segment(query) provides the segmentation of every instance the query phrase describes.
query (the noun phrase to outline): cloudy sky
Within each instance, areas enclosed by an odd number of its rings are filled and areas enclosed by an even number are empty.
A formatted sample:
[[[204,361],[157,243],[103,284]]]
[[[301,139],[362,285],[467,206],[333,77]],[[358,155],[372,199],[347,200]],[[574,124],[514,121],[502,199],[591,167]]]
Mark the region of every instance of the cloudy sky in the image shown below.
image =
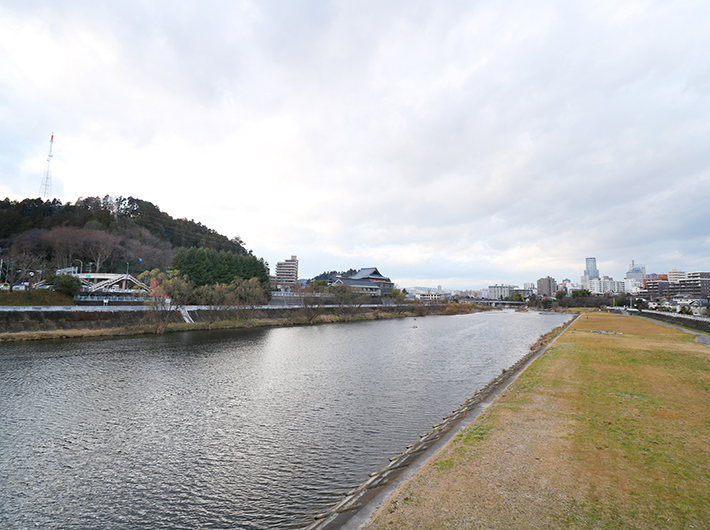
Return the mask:
[[[703,1],[415,1],[191,1],[5,0],[0,3],[0,196],[16,199],[38,197],[52,131],[55,135],[52,169],[54,196],[68,203],[85,196],[131,196],[151,201],[172,216],[194,219],[230,237],[240,236],[248,247],[271,264],[298,254],[301,278],[328,270],[375,266],[399,284],[473,288],[495,283],[521,284],[547,275],[579,281],[586,257],[595,255],[601,273],[621,280],[632,258],[652,272],[710,269],[710,3]]]

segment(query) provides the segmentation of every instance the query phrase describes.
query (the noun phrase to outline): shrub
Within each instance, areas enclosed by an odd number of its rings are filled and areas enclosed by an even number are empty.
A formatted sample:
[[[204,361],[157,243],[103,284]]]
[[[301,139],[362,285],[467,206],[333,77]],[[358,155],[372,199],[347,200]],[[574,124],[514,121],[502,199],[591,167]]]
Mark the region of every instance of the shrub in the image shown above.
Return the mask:
[[[73,298],[80,290],[81,288],[81,281],[76,277],[69,275],[60,275],[56,276],[54,281],[55,291]]]

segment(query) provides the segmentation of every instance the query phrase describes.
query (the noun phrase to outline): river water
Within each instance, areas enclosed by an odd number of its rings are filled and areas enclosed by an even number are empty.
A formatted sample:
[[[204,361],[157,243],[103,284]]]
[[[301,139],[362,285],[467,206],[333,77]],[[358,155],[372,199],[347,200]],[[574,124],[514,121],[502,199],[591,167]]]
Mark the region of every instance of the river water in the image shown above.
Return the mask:
[[[440,316],[291,328],[179,333],[153,336],[0,345],[0,528],[86,529],[301,528],[386,464],[499,373],[522,357],[540,335],[568,320],[569,316],[499,311],[457,316]]]

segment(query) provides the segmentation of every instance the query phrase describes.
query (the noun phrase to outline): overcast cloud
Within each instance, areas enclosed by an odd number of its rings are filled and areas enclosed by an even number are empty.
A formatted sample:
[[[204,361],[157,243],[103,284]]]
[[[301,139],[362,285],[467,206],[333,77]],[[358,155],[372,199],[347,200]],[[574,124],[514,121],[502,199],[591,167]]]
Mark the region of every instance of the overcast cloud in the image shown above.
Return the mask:
[[[88,196],[121,195],[149,200],[173,216],[194,219],[231,237],[236,236],[272,265],[297,253],[303,278],[328,270],[375,266],[399,284],[473,288],[495,283],[521,284],[547,275],[579,281],[586,256],[596,256],[600,272],[621,280],[632,258],[661,274],[671,269],[710,270],[710,30],[710,3],[698,1],[509,1],[372,2],[364,1],[221,1],[181,2],[26,0],[0,3],[0,195],[15,199],[38,196],[51,132],[55,134],[52,168],[54,195],[65,202]]]

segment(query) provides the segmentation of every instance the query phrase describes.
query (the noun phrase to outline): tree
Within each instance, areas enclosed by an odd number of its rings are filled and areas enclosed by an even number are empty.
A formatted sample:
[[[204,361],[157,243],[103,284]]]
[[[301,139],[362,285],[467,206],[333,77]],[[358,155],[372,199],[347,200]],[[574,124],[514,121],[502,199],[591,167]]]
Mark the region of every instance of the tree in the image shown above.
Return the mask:
[[[27,282],[26,290],[27,296],[31,297],[32,284],[40,281],[41,277],[47,266],[43,250],[37,246],[37,239],[32,232],[28,232],[24,237],[17,238],[13,244],[7,257],[8,262],[8,266],[6,270],[6,280],[10,285],[11,291],[13,283],[18,282]]]
[[[333,303],[336,305],[340,314],[344,314],[349,311],[356,298],[356,294],[350,286],[346,284],[340,284],[336,285],[332,285],[327,288],[327,292],[331,294]],[[311,284],[316,283],[312,281]]]
[[[48,246],[51,250],[51,260],[56,268],[68,268],[75,265],[75,260],[80,259],[83,255],[83,229],[72,227],[56,227],[45,234],[44,238]]]
[[[556,292],[555,297],[558,301],[564,300],[563,299],[567,296],[567,292],[564,290],[560,290]]]
[[[407,294],[406,289],[399,290],[401,289],[394,288],[392,292],[392,301],[395,307],[396,314],[400,315],[406,311],[408,303],[407,304],[406,295]]]
[[[194,290],[194,285],[183,277],[176,271],[171,271],[169,275],[158,269],[142,272],[137,278],[141,281],[150,285],[151,293],[151,299],[148,303],[152,310],[147,314],[147,319],[154,324],[156,333],[163,333],[170,321],[176,319],[176,315],[184,305],[191,301]]]
[[[120,244],[120,239],[116,236],[103,231],[95,230],[82,230],[79,236],[83,241],[82,248],[84,255],[91,259],[96,266],[95,272],[100,272],[101,267],[108,258],[118,251]]]
[[[173,268],[178,270],[197,286],[220,283],[229,284],[237,277],[245,279],[257,278],[267,290],[269,286],[269,279],[267,270],[263,260],[259,259],[252,255],[243,255],[222,251],[217,251],[206,248],[193,248],[188,249],[182,248],[176,253],[172,263]]]
[[[204,285],[194,289],[192,298],[194,302],[203,305],[208,305],[210,310],[208,313],[210,324],[216,321],[218,318],[217,310],[226,310],[235,306],[236,298],[234,291],[230,286],[223,284],[214,284],[212,285]]]
[[[72,298],[80,291],[82,286],[81,281],[77,277],[69,275],[58,275],[53,278],[52,281],[55,291]]]
[[[539,299],[538,295],[532,294],[528,297],[527,304],[525,304],[529,307],[538,307],[539,305]]]
[[[576,290],[572,292],[572,297],[575,298],[587,298],[591,296],[592,296],[590,291],[586,289],[582,289],[580,290]]]
[[[11,238],[31,229],[50,230],[56,228],[85,229],[101,229],[117,235],[123,230],[142,228],[148,230],[162,241],[178,247],[193,247],[203,246],[218,251],[225,251],[246,256],[251,254],[244,247],[240,238],[234,237],[230,239],[203,225],[187,219],[175,219],[149,202],[134,198],[113,197],[112,196],[79,198],[74,205],[70,203],[62,204],[59,200],[45,201],[38,199],[26,199],[20,202],[0,199],[0,240]],[[71,266],[71,258],[62,266]]]
[[[306,288],[301,291],[302,307],[303,305],[301,312],[308,322],[311,323],[322,313],[321,307],[323,304],[323,287],[317,282],[310,282]]]
[[[339,271],[333,270],[324,272],[312,278],[311,281],[318,280],[325,280],[327,281],[337,276],[344,278],[348,278],[359,272],[355,269],[352,268],[346,271]]]
[[[516,293],[518,292],[514,293],[513,294],[511,298],[512,301],[516,301],[520,302],[524,301],[524,299],[521,293]]]
[[[241,310],[247,321],[252,319],[255,315],[258,306],[268,303],[268,296],[258,278],[255,277],[248,280],[243,280],[240,278],[235,278],[231,285],[236,297],[236,301],[237,305]]]

